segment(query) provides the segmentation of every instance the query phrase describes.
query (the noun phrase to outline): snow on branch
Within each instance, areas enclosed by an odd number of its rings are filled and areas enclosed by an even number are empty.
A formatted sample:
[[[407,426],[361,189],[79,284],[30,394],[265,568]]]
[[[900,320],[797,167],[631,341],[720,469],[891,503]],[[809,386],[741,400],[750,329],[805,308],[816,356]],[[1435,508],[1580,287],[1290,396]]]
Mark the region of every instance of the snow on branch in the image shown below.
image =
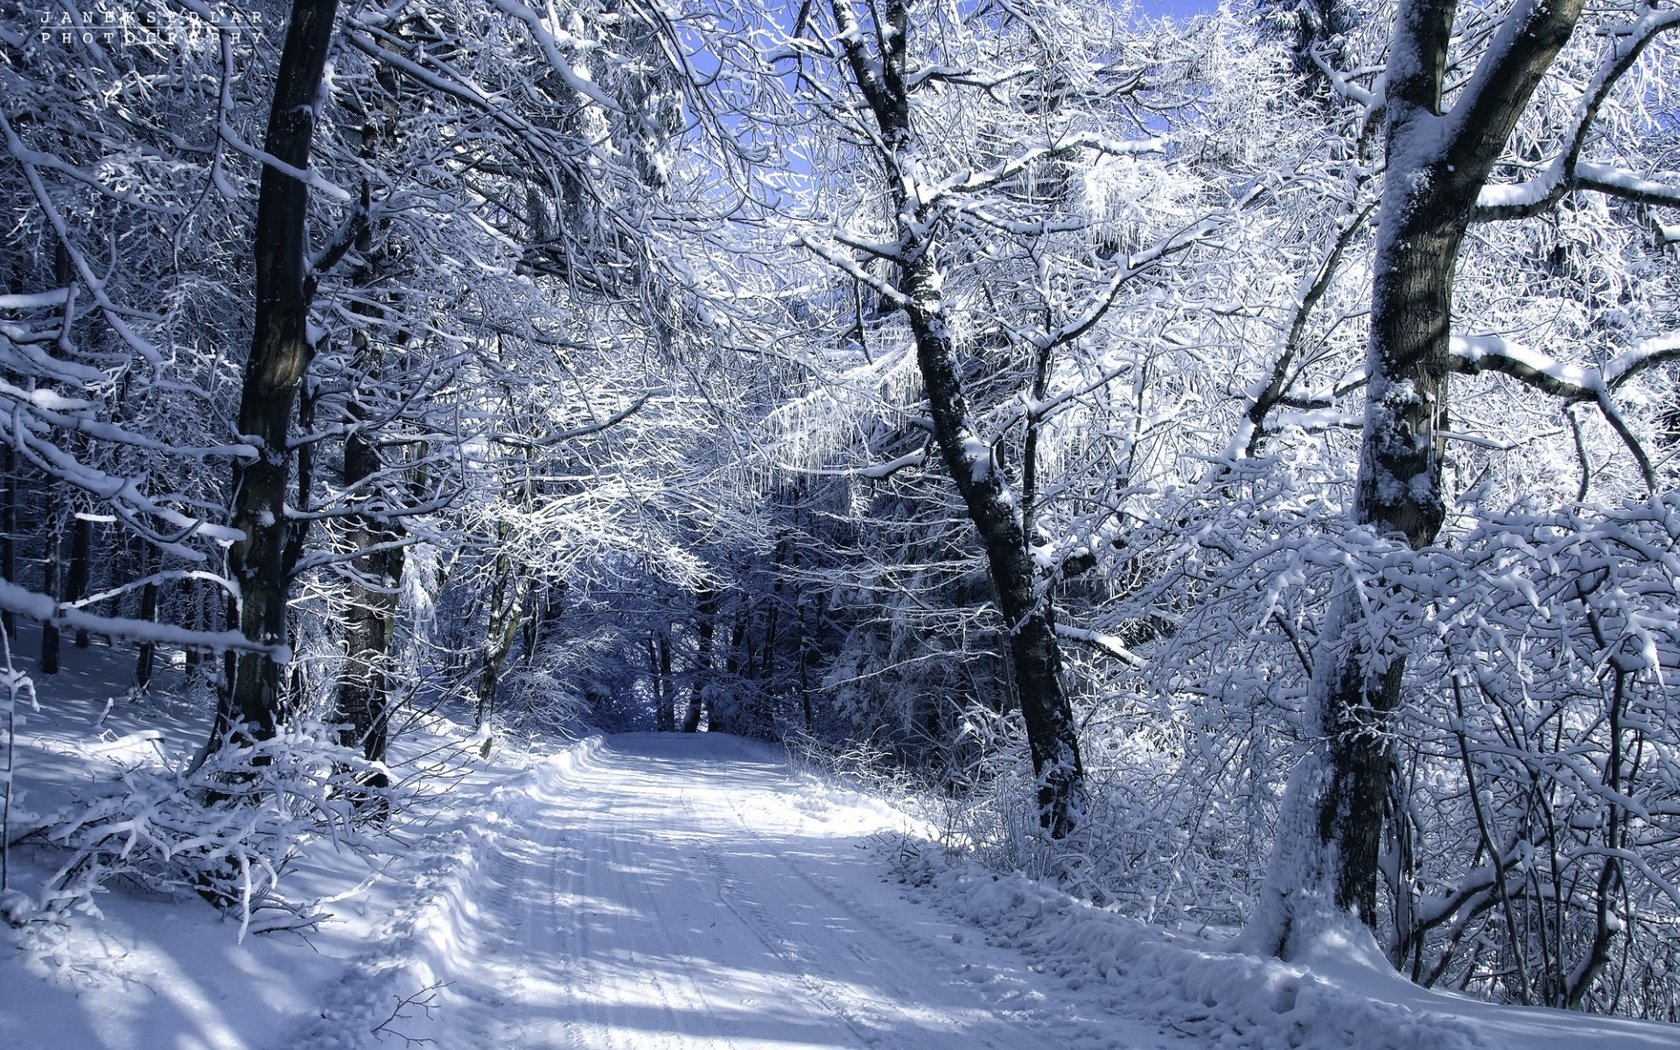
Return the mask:
[[[1449,348],[1454,370],[1465,375],[1491,371],[1503,373],[1544,391],[1575,401],[1597,401],[1600,394],[1615,390],[1641,371],[1680,357],[1680,332],[1663,336],[1644,339],[1599,367],[1566,365],[1544,353],[1507,339],[1492,335],[1453,335]]]
[[[1365,109],[1368,116],[1373,116],[1381,110],[1384,100],[1380,89],[1376,91],[1365,88],[1354,81],[1348,72],[1335,67],[1321,49],[1315,48],[1309,53],[1313,63],[1324,76],[1336,94]]]
[[[574,48],[586,46],[588,42],[573,39],[556,25],[551,8],[547,18],[517,0],[492,0],[493,7],[525,25],[547,60],[550,67],[569,88],[610,112],[621,112],[621,107],[583,71],[573,66],[561,52],[562,45]]]
[[[529,437],[511,432],[499,432],[491,435],[490,440],[504,446],[529,450],[552,447],[607,431],[633,416],[647,404],[651,395],[645,392],[629,404],[603,419],[536,438]]]
[[[64,397],[43,389],[26,391],[0,378],[0,403],[9,401],[18,405],[27,405],[34,418],[47,425],[69,432],[79,433],[106,443],[131,447],[142,451],[169,454],[201,459],[214,457],[253,458],[259,453],[251,443],[233,443],[221,445],[186,445],[142,434],[117,424],[76,414],[90,407],[89,402]]]
[[[1546,355],[1515,342],[1493,335],[1453,335],[1449,349],[1454,371],[1464,374],[1476,374],[1489,371],[1500,372],[1546,392],[1572,400],[1596,400],[1597,392],[1605,383],[1598,369],[1564,364]]]
[[[949,176],[933,187],[919,189],[919,200],[924,205],[930,205],[953,193],[971,193],[987,190],[1018,176],[1038,160],[1063,158],[1081,149],[1089,149],[1111,156],[1130,156],[1165,153],[1165,143],[1160,137],[1122,141],[1087,132],[1059,139],[1054,142],[1032,148],[982,171],[968,169]]]
[[[1680,206],[1680,185],[1666,185],[1611,166],[1581,161],[1580,155],[1599,112],[1612,90],[1659,34],[1680,27],[1680,8],[1659,9],[1645,7],[1643,16],[1633,22],[1604,32],[1613,41],[1577,106],[1575,122],[1560,153],[1538,177],[1523,183],[1482,187],[1474,216],[1479,221],[1522,219],[1546,211],[1572,189],[1582,188],[1651,205]]]
[[[0,294],[0,311],[17,311],[51,309],[64,307],[69,303],[70,288],[60,288],[47,291],[34,293]]]
[[[1602,367],[1566,365],[1547,355],[1498,336],[1452,336],[1449,350],[1454,370],[1461,373],[1500,372],[1537,389],[1565,398],[1567,402],[1593,401],[1635,459],[1648,488],[1655,488],[1655,473],[1650,460],[1611,396],[1615,389],[1646,368],[1680,357],[1680,334],[1643,340]]]
[[[67,223],[38,169],[42,155],[29,149],[4,114],[0,112],[0,133],[4,138],[7,151],[22,169],[32,195],[48,220],[81,283],[93,297],[107,323],[123,342],[155,368],[161,368],[166,356],[147,339],[134,331],[125,318],[124,313],[106,294],[107,282],[76,248]]]
[[[147,496],[134,478],[111,474],[84,463],[69,452],[49,442],[33,440],[27,428],[14,425],[11,434],[13,448],[44,472],[101,500],[109,502],[123,521],[165,551],[191,561],[204,561],[203,553],[182,545],[179,541],[195,533],[213,540],[237,541],[243,535],[238,531],[181,513]],[[180,530],[174,537],[162,536],[139,520],[139,515],[147,515]]]
[[[566,142],[520,115],[515,108],[435,54],[421,50],[416,60],[399,52],[402,42],[388,33],[364,22],[354,22],[344,35],[348,42],[369,57],[397,70],[414,82],[464,103],[485,115],[488,120],[510,132],[514,139],[537,154],[551,157],[563,165],[576,162],[581,151],[579,144]],[[490,226],[486,231],[499,236]]]
[[[1668,185],[1639,177],[1630,172],[1608,166],[1581,162],[1575,166],[1575,183],[1579,186],[1612,196],[1650,205],[1680,206],[1680,185]]]
[[[333,270],[351,249],[368,226],[371,214],[370,189],[368,181],[363,179],[357,203],[334,234],[330,241],[311,257],[308,263],[308,296],[313,299],[317,277]]]
[[[237,630],[211,631],[190,630],[175,625],[125,617],[101,616],[54,600],[8,580],[0,579],[0,609],[57,626],[141,642],[159,643],[214,651],[235,650],[268,654],[279,660],[289,660],[288,647],[267,645],[250,640]]]
[[[329,180],[313,169],[297,167],[245,141],[238,131],[224,120],[219,125],[217,131],[218,138],[237,152],[262,166],[273,169],[305,185],[311,190],[341,202],[351,202],[355,198],[351,192]]]
[[[1057,637],[1079,642],[1108,655],[1116,658],[1131,667],[1140,667],[1145,663],[1144,659],[1126,647],[1117,637],[1089,629],[1079,628],[1059,623],[1054,627]]]
[[[1672,333],[1665,336],[1644,339],[1603,366],[1601,370],[1605,377],[1606,384],[1613,389],[1644,369],[1680,357],[1680,333]]]
[[[883,480],[904,469],[918,469],[926,464],[928,448],[924,447],[918,451],[900,456],[888,461],[859,468],[851,472],[855,476],[871,480]]]
[[[1090,331],[1112,308],[1120,292],[1131,280],[1156,268],[1162,261],[1203,241],[1223,223],[1223,215],[1216,215],[1194,222],[1153,246],[1126,259],[1125,266],[1115,271],[1106,289],[1093,297],[1093,301],[1084,312],[1055,329],[1042,332],[1033,337],[1034,344],[1041,348],[1053,348],[1072,342]]]
[[[812,251],[828,263],[854,279],[867,285],[898,306],[905,306],[910,301],[906,295],[889,282],[870,273],[849,256],[831,250],[826,246],[804,236],[797,236],[791,242],[796,246]]]
[[[1042,399],[1022,398],[1026,408],[1025,417],[1038,422],[1051,416],[1063,406],[1095,392],[1122,376],[1134,374],[1137,368],[1137,361],[1128,359],[1105,369],[1094,378],[1058,393],[1050,394]]]

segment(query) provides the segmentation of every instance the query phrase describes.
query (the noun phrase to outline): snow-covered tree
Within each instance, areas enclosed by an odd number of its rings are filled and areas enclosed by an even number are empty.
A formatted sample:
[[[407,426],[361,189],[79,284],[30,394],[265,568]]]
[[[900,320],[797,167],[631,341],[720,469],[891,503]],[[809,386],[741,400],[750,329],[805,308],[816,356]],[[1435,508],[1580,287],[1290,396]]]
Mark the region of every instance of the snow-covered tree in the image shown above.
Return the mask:
[[[1572,3],[1520,3],[1508,12],[1475,11],[1455,22],[1456,4],[1408,0],[1396,14],[1380,91],[1367,104],[1385,120],[1383,192],[1374,257],[1365,409],[1353,521],[1376,544],[1418,551],[1435,542],[1448,514],[1443,472],[1449,374],[1498,370],[1553,393],[1594,401],[1617,428],[1624,427],[1612,393],[1627,377],[1667,356],[1662,341],[1628,347],[1628,353],[1578,376],[1496,338],[1454,338],[1454,275],[1472,222],[1538,211],[1572,190],[1595,190],[1650,203],[1680,201],[1680,191],[1639,178],[1616,165],[1581,160],[1603,106],[1652,40],[1680,22],[1673,11],[1637,4],[1597,15],[1605,43],[1587,43],[1598,62],[1591,78],[1569,82],[1578,105],[1536,178],[1515,189],[1491,183],[1496,172],[1535,164],[1528,157],[1510,157],[1510,142],[1534,95],[1575,32],[1582,6]],[[1339,583],[1316,643],[1308,707],[1326,751],[1297,768],[1280,824],[1274,871],[1251,930],[1255,943],[1288,955],[1313,943],[1327,917],[1349,913],[1376,924],[1381,833],[1392,782],[1390,718],[1401,702],[1407,662],[1404,623],[1411,611],[1379,612],[1358,581]],[[1369,584],[1379,593],[1400,589],[1381,570]],[[1388,559],[1371,552],[1371,566]]]

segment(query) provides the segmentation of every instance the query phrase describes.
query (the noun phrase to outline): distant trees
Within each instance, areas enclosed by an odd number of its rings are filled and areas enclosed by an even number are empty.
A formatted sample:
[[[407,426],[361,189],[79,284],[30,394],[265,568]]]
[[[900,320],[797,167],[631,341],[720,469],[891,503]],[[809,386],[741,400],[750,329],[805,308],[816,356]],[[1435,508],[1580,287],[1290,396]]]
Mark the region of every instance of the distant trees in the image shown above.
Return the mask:
[[[933,172],[921,172],[919,158],[928,148],[914,138],[911,110],[912,85],[919,69],[908,61],[913,35],[907,4],[899,0],[872,5],[873,38],[865,34],[849,2],[831,6],[842,55],[853,86],[870,110],[874,125],[867,135],[881,169],[893,239],[873,250],[894,267],[894,281],[882,289],[907,318],[942,460],[979,534],[996,591],[1013,665],[1013,673],[1039,786],[1040,819],[1054,837],[1065,835],[1077,825],[1084,807],[1083,774],[1071,709],[1061,677],[1061,656],[1048,595],[1041,591],[1020,500],[971,414],[945,305],[936,208],[943,193],[986,189],[1014,175],[1010,157],[1002,158],[995,171],[954,172],[956,187],[943,187]],[[1053,143],[1039,152],[1056,153]]]
[[[497,13],[440,3],[337,21],[333,7],[306,4],[274,26],[169,8],[150,29],[117,17],[99,31],[6,35],[8,181],[47,222],[17,221],[4,258],[8,400],[22,412],[6,480],[13,556],[38,519],[60,521],[48,578],[8,572],[7,609],[120,637],[234,649],[219,732],[243,723],[265,736],[287,708],[337,712],[349,741],[380,757],[392,662],[418,658],[418,634],[399,625],[404,552],[419,542],[456,546],[479,522],[481,449],[536,468],[528,528],[549,528],[561,503],[584,510],[572,534],[597,551],[619,534],[589,492],[614,455],[580,450],[637,410],[678,337],[648,320],[687,311],[687,289],[646,275],[662,266],[643,198],[672,183],[667,140],[681,104],[661,53],[661,21],[616,9],[599,24],[630,43],[587,51],[597,79],[576,76],[546,17],[514,4]],[[256,104],[224,89],[234,69],[261,70],[283,33],[307,54],[281,55],[271,148],[253,147]],[[103,578],[85,581],[89,530],[114,509],[115,527],[140,540]],[[178,85],[120,113],[93,103],[94,91],[135,89],[147,77]],[[20,484],[36,469],[66,484],[55,509],[19,507]],[[322,678],[287,676],[288,660],[322,641],[340,652]],[[577,559],[548,557],[536,603],[509,618],[516,634],[548,604],[543,596]],[[473,384],[516,384],[520,402],[544,411],[501,417]],[[253,345],[242,409],[230,402],[228,345]],[[259,324],[252,330],[240,256],[259,242]],[[216,587],[244,617],[242,630],[205,615],[203,584]],[[84,604],[137,600],[140,619],[94,615]],[[96,259],[107,231],[130,239],[104,276]],[[481,91],[497,76],[518,104],[498,109]],[[312,82],[332,47],[342,48],[333,81]],[[604,344],[614,348],[612,377],[596,372]],[[304,614],[311,628],[300,639],[286,620]],[[616,487],[620,510],[636,510],[637,497]],[[186,621],[189,631],[148,623],[155,616]],[[214,480],[232,462],[233,484]],[[643,355],[622,351],[645,336]],[[40,383],[65,385],[50,399]]]
[[[805,102],[841,133],[835,156],[862,156],[876,180],[839,191],[857,194],[852,212],[834,215],[841,232],[812,231],[803,240],[855,287],[858,301],[834,360],[862,354],[841,384],[883,382],[908,347],[930,413],[921,418],[904,402],[906,437],[882,462],[853,469],[871,484],[935,460],[942,465],[980,542],[941,537],[980,556],[986,597],[997,613],[1008,695],[999,708],[1019,710],[1038,784],[1039,810],[1052,837],[1067,834],[1086,810],[1071,696],[1081,687],[1065,673],[1063,645],[1071,639],[1125,665],[1132,655],[1112,636],[1056,621],[1057,596],[1127,529],[1134,468],[1153,455],[1171,463],[1170,422],[1152,417],[1150,402],[1197,399],[1198,367],[1153,340],[1184,256],[1215,240],[1245,200],[1200,179],[1167,137],[1139,132],[1187,102],[1190,58],[1158,39],[1135,33],[1098,5],[1050,4],[959,13],[885,3],[832,6],[782,49],[780,69],[809,86]]]
[[[184,637],[173,624],[154,625],[143,594],[171,604],[187,589],[202,586],[226,592],[218,545],[233,538],[202,475],[252,450],[238,441],[217,397],[228,375],[213,348],[246,341],[233,272],[242,219],[228,172],[231,149],[218,137],[194,143],[178,135],[182,122],[217,114],[222,137],[241,142],[245,117],[217,87],[232,55],[213,46],[222,30],[203,27],[194,14],[180,12],[176,26],[204,29],[195,47],[178,51],[158,33],[102,27],[21,33],[32,20],[8,21],[0,70],[7,101],[0,111],[8,232],[0,262],[8,286],[0,303],[0,341],[8,431],[8,543],[30,553],[6,572],[5,607],[42,623],[45,641],[61,626],[155,643]],[[198,643],[250,647],[241,635],[198,622],[187,636]],[[18,498],[26,490],[49,494],[51,507]],[[193,257],[196,269],[183,278],[179,259]],[[69,539],[37,548],[34,536]]]

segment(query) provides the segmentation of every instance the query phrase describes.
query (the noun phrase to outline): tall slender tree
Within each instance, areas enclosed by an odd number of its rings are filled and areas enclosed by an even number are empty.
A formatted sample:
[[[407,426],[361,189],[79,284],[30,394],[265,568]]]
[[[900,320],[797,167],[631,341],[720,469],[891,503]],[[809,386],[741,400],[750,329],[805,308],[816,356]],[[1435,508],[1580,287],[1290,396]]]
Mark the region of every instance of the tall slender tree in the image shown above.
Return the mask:
[[[248,741],[272,736],[283,717],[283,672],[290,660],[287,609],[303,523],[287,509],[292,468],[291,432],[300,387],[318,346],[309,328],[309,311],[320,269],[331,265],[351,247],[354,237],[349,226],[320,257],[311,257],[308,230],[310,153],[321,103],[322,80],[334,33],[337,0],[294,0],[277,73],[264,146],[266,156],[260,183],[255,238],[255,328],[245,367],[237,427],[257,452],[234,467],[232,523],[243,535],[229,550],[229,574],[238,588],[233,617],[246,638],[263,646],[262,651],[231,654],[227,690],[219,709],[214,734]]]
[[[1083,768],[1070,700],[1062,678],[1062,658],[1049,594],[1041,589],[1020,498],[972,416],[947,313],[937,219],[939,208],[922,179],[921,158],[925,151],[913,128],[913,93],[917,71],[910,55],[915,29],[906,0],[876,0],[866,6],[873,30],[865,30],[850,2],[837,0],[830,5],[846,73],[872,119],[871,140],[881,170],[896,242],[884,253],[898,272],[891,298],[908,318],[940,458],[961,497],[982,544],[1006,632],[1016,694],[1024,720],[1035,775],[1040,821],[1053,837],[1063,837],[1077,826],[1084,808]]]

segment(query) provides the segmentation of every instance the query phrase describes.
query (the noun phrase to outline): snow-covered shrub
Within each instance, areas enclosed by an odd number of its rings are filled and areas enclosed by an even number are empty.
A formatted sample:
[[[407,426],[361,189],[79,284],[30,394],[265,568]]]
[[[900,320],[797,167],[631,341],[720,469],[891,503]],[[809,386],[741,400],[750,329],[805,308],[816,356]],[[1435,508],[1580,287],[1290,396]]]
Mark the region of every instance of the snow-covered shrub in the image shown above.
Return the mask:
[[[1095,784],[1090,820],[1120,844],[1125,862],[1104,868],[1105,890],[1159,920],[1236,921],[1271,848],[1278,792],[1293,763],[1313,744],[1301,705],[1330,590],[1348,580],[1362,605],[1360,645],[1406,657],[1400,707],[1386,730],[1395,776],[1384,833],[1379,933],[1394,963],[1415,980],[1470,990],[1494,999],[1673,1018],[1679,1002],[1669,946],[1680,919],[1680,831],[1672,801],[1680,774],[1673,678],[1680,661],[1680,500],[1672,495],[1616,507],[1555,511],[1465,506],[1448,541],[1414,552],[1327,520],[1288,528],[1242,505],[1250,526],[1213,523],[1182,556],[1194,600],[1146,650],[1152,668],[1133,701],[1150,714],[1141,720],[1109,713],[1087,720],[1086,749]]]
[[[1397,959],[1414,978],[1482,991],[1495,998],[1675,1019],[1680,1013],[1680,991],[1672,967],[1673,931],[1680,926],[1680,813],[1673,802],[1680,782],[1680,743],[1673,675],[1680,662],[1680,625],[1672,614],[1680,594],[1680,500],[1670,496],[1603,511],[1489,514],[1453,549],[1419,558],[1433,585],[1433,626],[1438,639],[1418,672],[1406,721],[1397,731],[1401,821],[1392,876]]]
[[[892,761],[892,754],[871,736],[830,744],[814,735],[795,731],[785,735],[782,742],[794,766],[824,776],[836,778],[886,797],[900,799],[907,797],[914,785],[909,773]]]
[[[123,769],[112,779],[95,785],[43,821],[26,839],[57,851],[63,857],[30,908],[13,908],[13,922],[82,910],[98,914],[96,896],[118,882],[170,894],[195,893],[238,917],[242,933],[306,925],[314,921],[307,903],[285,901],[276,891],[285,867],[304,843],[326,834],[343,844],[357,840],[358,803],[372,790],[363,783],[375,769],[354,750],[335,745],[331,728],[313,723],[286,726],[275,738],[242,747],[225,745],[211,752],[200,765],[183,772],[158,766]]]
[[[603,683],[611,676],[611,668],[616,659],[615,636],[603,630],[587,637],[551,637],[540,642],[530,659],[514,661],[502,674],[500,706],[510,727],[569,734],[580,724],[591,720],[593,699],[611,692]]]

